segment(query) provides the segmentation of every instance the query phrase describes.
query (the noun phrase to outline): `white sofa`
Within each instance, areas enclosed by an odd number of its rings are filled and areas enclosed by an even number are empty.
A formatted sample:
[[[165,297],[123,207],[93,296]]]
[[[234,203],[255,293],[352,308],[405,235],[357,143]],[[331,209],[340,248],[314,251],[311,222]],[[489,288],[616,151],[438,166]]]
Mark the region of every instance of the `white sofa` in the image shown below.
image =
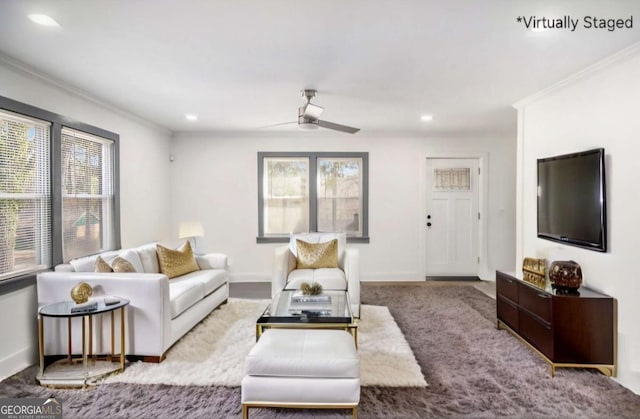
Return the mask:
[[[346,235],[342,233],[301,233],[299,234],[291,234],[289,244],[275,249],[274,271],[272,281],[272,298],[283,289],[299,289],[303,282],[311,283],[317,281],[324,289],[343,290],[347,291],[352,313],[356,317],[360,318],[360,286],[359,263],[359,249],[346,247]],[[334,239],[338,239],[338,268],[302,269],[296,269],[297,262],[296,257],[297,253],[296,244],[297,239],[310,243],[324,243]]]
[[[169,280],[166,275],[160,273],[155,243],[131,249],[107,252],[100,255],[107,262],[119,255],[131,262],[135,269],[136,273],[93,273],[97,255],[81,258],[66,264],[56,266],[55,271],[42,273],[37,276],[37,290],[39,306],[56,302],[70,300],[70,290],[80,282],[88,282],[93,288],[93,298],[101,298],[105,296],[117,296],[131,300],[126,312],[126,353],[128,357],[154,362],[161,362],[172,345],[212,311],[228,299],[228,270],[226,254],[209,254],[195,257],[201,270],[186,274]],[[66,355],[68,351],[66,321],[45,317],[44,336],[44,355]],[[110,349],[110,316],[102,316],[94,321],[93,353],[107,353]],[[81,323],[77,320],[73,324],[73,353],[81,353]]]

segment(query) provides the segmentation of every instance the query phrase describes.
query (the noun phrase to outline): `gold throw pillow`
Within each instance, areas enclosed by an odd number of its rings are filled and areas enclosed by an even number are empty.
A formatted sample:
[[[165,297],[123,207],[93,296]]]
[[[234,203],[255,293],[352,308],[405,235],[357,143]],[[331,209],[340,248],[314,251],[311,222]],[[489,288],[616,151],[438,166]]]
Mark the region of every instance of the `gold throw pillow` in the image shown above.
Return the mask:
[[[190,243],[187,241],[177,250],[170,249],[160,245],[157,245],[157,252],[160,270],[160,272],[166,275],[169,279],[199,270],[199,266],[198,266],[192,251]]]
[[[135,268],[134,267],[130,262],[123,258],[119,256],[113,259],[111,266],[113,270],[113,272],[119,273],[123,273],[136,272]]]
[[[315,244],[296,239],[297,257],[297,269],[338,268],[338,240],[334,239],[327,242]]]
[[[94,272],[102,272],[104,273],[109,272],[113,272],[113,270],[109,264],[108,265],[101,256],[98,256],[95,262]]]

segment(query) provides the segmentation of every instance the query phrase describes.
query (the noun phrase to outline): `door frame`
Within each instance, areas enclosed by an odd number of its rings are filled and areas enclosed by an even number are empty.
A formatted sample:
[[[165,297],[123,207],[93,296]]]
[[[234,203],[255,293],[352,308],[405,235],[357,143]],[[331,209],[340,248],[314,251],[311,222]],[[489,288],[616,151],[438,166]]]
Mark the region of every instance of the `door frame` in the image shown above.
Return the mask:
[[[489,156],[488,152],[476,151],[454,151],[450,152],[424,152],[420,154],[420,174],[419,185],[420,209],[418,218],[419,234],[419,254],[420,256],[419,267],[422,277],[426,277],[426,225],[427,203],[426,177],[427,175],[427,159],[477,159],[480,170],[478,186],[478,206],[481,216],[478,233],[478,250],[480,261],[478,268],[478,276],[482,279],[488,279],[492,277],[489,271],[488,256],[488,210],[488,200]]]

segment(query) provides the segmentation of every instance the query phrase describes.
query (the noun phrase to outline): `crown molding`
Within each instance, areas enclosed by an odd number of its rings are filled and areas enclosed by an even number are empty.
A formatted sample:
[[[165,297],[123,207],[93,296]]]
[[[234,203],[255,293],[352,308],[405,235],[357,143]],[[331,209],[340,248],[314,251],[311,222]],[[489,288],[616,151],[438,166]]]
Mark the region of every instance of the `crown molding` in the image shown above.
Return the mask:
[[[597,62],[574,74],[542,90],[524,98],[512,104],[515,109],[520,109],[533,103],[545,97],[554,92],[585,79],[628,59],[630,57],[640,53],[640,42],[637,42]]]
[[[437,130],[410,130],[388,131],[363,130],[355,134],[350,134],[328,131],[304,131],[300,130],[286,131],[237,130],[181,130],[172,132],[172,139],[230,138],[245,138],[284,139],[288,138],[305,139],[350,139],[367,138],[396,139],[400,138],[415,139],[465,139],[503,137],[515,137],[516,127],[515,126],[503,129],[487,130],[483,129],[477,130],[457,130],[453,131]]]
[[[166,134],[172,134],[171,130],[156,123],[139,116],[97,97],[86,91],[68,84],[56,78],[41,72],[34,68],[0,51],[0,62],[6,65],[16,71],[57,88],[67,93],[97,105],[107,110],[156,130],[162,131]]]

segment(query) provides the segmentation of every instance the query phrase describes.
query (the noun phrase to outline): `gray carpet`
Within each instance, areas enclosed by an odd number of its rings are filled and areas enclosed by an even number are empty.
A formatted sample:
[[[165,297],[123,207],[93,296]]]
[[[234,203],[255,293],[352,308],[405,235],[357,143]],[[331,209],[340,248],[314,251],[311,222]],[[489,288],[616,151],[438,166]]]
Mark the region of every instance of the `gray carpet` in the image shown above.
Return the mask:
[[[508,333],[495,329],[495,301],[470,286],[427,286],[423,284],[400,286],[363,286],[363,302],[388,306],[411,346],[429,384],[427,388],[396,388],[362,387],[360,418],[486,417],[517,417],[536,418],[559,417],[638,417],[640,413],[640,397],[599,373],[589,370],[559,369],[554,379],[550,377],[547,365]],[[53,396],[63,401],[64,418],[219,418],[240,417],[240,388],[151,385],[109,384],[89,390],[52,390],[40,387],[35,382],[36,369],[32,367],[0,383],[0,397],[38,397]],[[349,417],[346,411],[314,411],[258,409],[251,411],[251,418],[290,418]]]

